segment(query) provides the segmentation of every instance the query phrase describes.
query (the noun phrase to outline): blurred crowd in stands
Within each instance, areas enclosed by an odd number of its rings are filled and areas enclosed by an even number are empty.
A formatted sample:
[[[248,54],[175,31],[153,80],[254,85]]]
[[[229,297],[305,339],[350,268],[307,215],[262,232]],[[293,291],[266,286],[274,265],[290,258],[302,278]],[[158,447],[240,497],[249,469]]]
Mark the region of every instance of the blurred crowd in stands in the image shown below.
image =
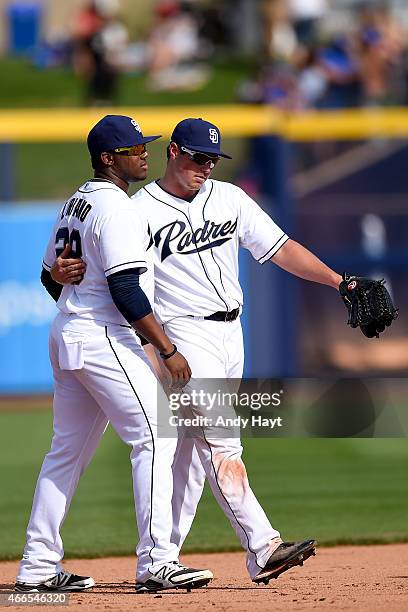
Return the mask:
[[[146,74],[146,86],[153,91],[174,91],[200,89],[209,81],[215,58],[236,58],[249,53],[254,66],[249,75],[237,85],[237,99],[241,101],[270,104],[284,109],[331,108],[401,104],[408,104],[408,34],[391,9],[391,0],[350,0],[346,3],[335,0],[157,0],[153,6],[153,15],[144,37],[136,42],[131,40],[120,0],[87,0],[70,29],[67,24],[66,62],[72,63],[76,72],[86,83],[86,102],[92,105],[115,103],[119,77],[122,72]],[[347,25],[330,23],[330,12],[341,3],[348,16]],[[252,28],[252,52],[243,44]],[[62,54],[54,54],[55,63],[61,62]]]
[[[115,0],[94,0],[77,15],[73,25],[72,52],[72,60],[74,69],[77,75],[84,79],[86,83],[86,103],[93,105],[115,102],[117,92],[119,75],[124,66],[124,56],[129,42],[127,28],[118,18],[119,3]]]
[[[143,41],[130,44],[127,28],[120,19],[120,4],[118,0],[93,0],[77,15],[74,26],[73,47],[73,63],[77,74],[85,78],[88,84],[88,103],[95,104],[115,101],[118,77],[121,72],[147,72],[147,88],[153,91],[197,90],[206,84],[210,76],[211,58],[216,50],[229,47],[229,8],[233,9],[234,2],[230,0],[208,5],[197,0],[158,0],[154,8],[153,22]]]
[[[264,2],[265,44],[263,58],[259,65],[256,77],[241,83],[239,94],[241,101],[271,104],[286,109],[322,108],[331,109],[361,106],[404,104],[408,103],[408,36],[392,13],[387,2],[374,0],[354,3],[351,15],[351,26],[345,31],[327,31],[324,27],[330,6],[330,0],[272,0]]]

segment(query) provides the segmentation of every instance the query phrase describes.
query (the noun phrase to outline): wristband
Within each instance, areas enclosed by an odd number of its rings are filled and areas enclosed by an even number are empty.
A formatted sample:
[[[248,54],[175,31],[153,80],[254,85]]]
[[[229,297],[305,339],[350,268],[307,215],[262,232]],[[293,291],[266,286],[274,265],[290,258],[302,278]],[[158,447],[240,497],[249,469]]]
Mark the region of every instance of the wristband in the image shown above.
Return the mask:
[[[175,344],[173,344],[173,351],[167,354],[161,353],[160,354],[161,359],[166,360],[174,356],[178,349],[177,348]]]

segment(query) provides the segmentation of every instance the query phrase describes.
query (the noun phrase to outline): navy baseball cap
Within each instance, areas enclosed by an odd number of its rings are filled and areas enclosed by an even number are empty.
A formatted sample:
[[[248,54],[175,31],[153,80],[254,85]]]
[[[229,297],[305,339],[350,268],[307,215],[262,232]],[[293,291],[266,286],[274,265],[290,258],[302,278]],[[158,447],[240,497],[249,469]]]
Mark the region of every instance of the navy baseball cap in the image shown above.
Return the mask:
[[[207,153],[210,155],[217,155],[225,158],[232,159],[232,157],[221,151],[221,136],[220,131],[217,126],[200,118],[188,118],[177,124],[171,137],[171,141],[197,152]]]
[[[130,117],[119,115],[107,115],[96,124],[91,130],[88,135],[87,142],[89,151],[92,157],[104,152],[111,151],[117,148],[124,147],[129,147],[140,144],[145,144],[161,137],[159,136],[148,136],[144,137],[140,127],[136,121]]]

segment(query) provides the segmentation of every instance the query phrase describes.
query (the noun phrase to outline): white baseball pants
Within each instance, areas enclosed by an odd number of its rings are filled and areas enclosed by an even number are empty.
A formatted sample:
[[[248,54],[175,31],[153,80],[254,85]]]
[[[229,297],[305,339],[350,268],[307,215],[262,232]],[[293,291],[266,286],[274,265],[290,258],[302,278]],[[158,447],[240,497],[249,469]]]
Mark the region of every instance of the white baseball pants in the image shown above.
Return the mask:
[[[272,553],[282,541],[279,532],[273,528],[249,485],[245,466],[241,458],[242,448],[238,431],[236,437],[220,438],[208,438],[203,430],[201,437],[186,437],[180,427],[176,454],[173,466],[174,492],[173,497],[173,529],[172,540],[180,549],[190,529],[203,489],[206,475],[216,500],[229,520],[247,554],[247,568],[251,578],[255,577],[264,566]],[[233,322],[202,321],[187,317],[173,319],[164,325],[164,330],[188,361],[192,370],[192,379],[186,391],[194,384],[194,379],[241,379],[243,371],[244,352],[242,331],[239,319]],[[194,413],[207,414],[205,405],[198,409],[195,405]]]
[[[173,489],[172,466],[176,445],[176,439],[163,438],[157,435],[157,403],[158,383],[132,329],[88,320],[71,315],[58,314],[50,331],[50,357],[55,379],[54,408],[54,433],[50,451],[45,457],[37,483],[27,533],[27,541],[17,580],[34,583],[46,580],[60,571],[63,554],[63,546],[60,531],[80,477],[91,460],[109,421],[123,441],[129,445],[137,523],[139,532],[137,579],[144,580],[149,577],[149,570],[153,571],[165,563],[178,558],[178,546],[170,541],[172,529],[171,504]]]

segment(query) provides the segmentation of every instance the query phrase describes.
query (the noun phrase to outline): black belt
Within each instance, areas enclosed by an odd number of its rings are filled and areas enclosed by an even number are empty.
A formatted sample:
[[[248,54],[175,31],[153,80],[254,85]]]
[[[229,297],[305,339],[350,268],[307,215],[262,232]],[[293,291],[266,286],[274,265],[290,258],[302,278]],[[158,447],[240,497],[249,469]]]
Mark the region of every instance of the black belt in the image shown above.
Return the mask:
[[[237,319],[240,313],[240,310],[241,309],[237,308],[233,310],[228,312],[226,311],[219,311],[212,314],[204,317],[205,320],[220,321],[227,322],[231,322]]]

